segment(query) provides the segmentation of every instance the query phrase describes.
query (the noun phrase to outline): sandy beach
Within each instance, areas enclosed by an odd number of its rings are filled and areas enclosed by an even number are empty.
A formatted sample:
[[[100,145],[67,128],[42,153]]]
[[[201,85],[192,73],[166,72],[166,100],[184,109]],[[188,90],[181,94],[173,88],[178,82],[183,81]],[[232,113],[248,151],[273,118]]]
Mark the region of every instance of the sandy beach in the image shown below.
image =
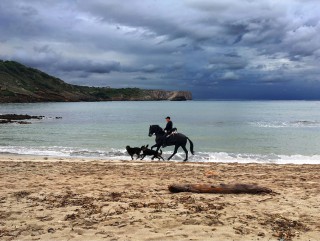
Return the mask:
[[[120,161],[85,159],[23,156],[13,155],[0,155],[0,240],[284,240],[320,240],[320,184],[320,165],[229,164],[223,163],[184,163],[137,161]],[[169,193],[168,185],[176,183],[207,183],[211,184],[230,183],[256,184],[272,189],[275,193],[262,195],[244,194],[225,194]]]

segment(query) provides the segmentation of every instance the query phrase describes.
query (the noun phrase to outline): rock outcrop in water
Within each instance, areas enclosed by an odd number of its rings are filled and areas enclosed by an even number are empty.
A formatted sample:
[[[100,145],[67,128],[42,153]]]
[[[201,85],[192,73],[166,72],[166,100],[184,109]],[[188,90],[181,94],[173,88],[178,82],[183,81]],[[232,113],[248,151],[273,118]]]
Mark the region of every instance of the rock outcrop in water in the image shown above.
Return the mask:
[[[14,123],[23,124],[31,124],[31,122],[27,122],[26,120],[28,120],[35,119],[40,120],[44,118],[44,116],[32,116],[24,114],[2,114],[4,115],[0,115],[0,124]]]
[[[13,123],[24,124],[31,124],[30,120],[41,120],[45,118],[45,116],[33,116],[25,114],[1,114],[0,117],[0,124],[9,124]],[[54,117],[56,119],[62,119],[62,117]],[[46,118],[52,119],[53,117],[48,117]],[[28,120],[30,121],[25,121]]]
[[[118,89],[107,87],[100,88],[74,85],[68,84],[62,80],[49,75],[36,69],[30,68],[14,61],[0,61],[0,103],[7,103],[14,102],[18,103],[29,102],[66,102],[89,101],[119,101],[130,100],[134,101],[143,100],[192,100],[192,92],[184,91],[147,90],[136,88],[124,88]]]

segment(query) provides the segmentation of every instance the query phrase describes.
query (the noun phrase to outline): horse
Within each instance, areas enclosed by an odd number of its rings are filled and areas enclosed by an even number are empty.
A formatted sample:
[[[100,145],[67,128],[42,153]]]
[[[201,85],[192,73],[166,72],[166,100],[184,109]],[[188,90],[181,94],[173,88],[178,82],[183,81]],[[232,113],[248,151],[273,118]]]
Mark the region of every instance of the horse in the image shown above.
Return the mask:
[[[179,147],[182,147],[184,151],[186,156],[184,160],[182,161],[187,161],[188,159],[188,151],[186,147],[187,141],[189,141],[190,145],[190,150],[193,156],[194,155],[193,144],[193,143],[189,138],[184,135],[180,133],[171,134],[167,137],[165,137],[165,133],[162,128],[158,125],[150,125],[149,132],[149,137],[151,137],[154,133],[156,137],[155,142],[157,143],[150,148],[152,149],[155,147],[157,147],[156,151],[158,151],[162,145],[163,144],[164,136],[166,139],[166,146],[170,146],[175,145],[174,151],[173,154],[167,159],[169,160],[176,154]]]

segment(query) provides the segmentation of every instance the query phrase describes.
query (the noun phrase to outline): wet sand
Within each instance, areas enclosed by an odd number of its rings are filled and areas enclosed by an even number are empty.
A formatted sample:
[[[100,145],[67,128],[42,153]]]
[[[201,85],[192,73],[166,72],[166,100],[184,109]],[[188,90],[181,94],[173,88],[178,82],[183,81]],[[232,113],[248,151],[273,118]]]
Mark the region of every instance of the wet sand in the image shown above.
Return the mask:
[[[221,163],[184,163],[137,161],[121,161],[41,157],[6,155],[0,155],[0,240],[320,240],[320,165],[229,164]],[[176,183],[208,183],[212,184],[231,183],[257,184],[272,189],[275,193],[262,195],[244,194],[226,194],[170,193],[167,186]]]

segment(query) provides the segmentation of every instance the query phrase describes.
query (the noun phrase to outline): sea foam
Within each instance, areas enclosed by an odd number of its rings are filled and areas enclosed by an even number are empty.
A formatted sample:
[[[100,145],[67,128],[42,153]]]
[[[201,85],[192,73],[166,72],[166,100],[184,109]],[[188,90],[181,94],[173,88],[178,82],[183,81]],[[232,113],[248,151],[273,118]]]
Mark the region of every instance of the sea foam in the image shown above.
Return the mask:
[[[303,155],[290,155],[264,154],[240,153],[211,152],[196,152],[194,156],[189,153],[189,161],[194,162],[208,162],[212,163],[216,162],[229,163],[258,163],[281,164],[320,164],[320,155],[305,156]],[[53,147],[34,147],[2,146],[0,149],[0,154],[8,154],[29,155],[42,156],[65,157],[92,158],[102,160],[131,160],[131,157],[127,153],[125,149],[115,149],[111,148],[110,150],[93,150],[55,146]],[[179,152],[169,161],[178,162],[183,161],[185,157],[185,152]],[[172,154],[172,151],[163,151],[163,158],[166,159]],[[145,160],[150,160],[150,157],[146,157]]]

